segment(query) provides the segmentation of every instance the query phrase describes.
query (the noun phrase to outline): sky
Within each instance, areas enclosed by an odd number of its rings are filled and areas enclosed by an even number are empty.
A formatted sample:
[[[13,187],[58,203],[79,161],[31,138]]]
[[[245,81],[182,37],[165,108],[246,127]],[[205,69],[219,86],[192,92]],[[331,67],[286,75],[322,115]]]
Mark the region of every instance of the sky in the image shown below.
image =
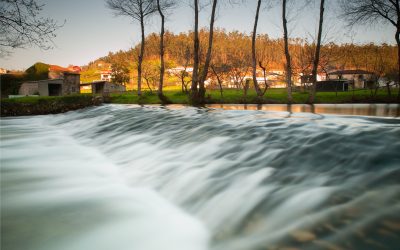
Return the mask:
[[[74,65],[82,66],[98,58],[119,50],[126,50],[137,44],[140,40],[140,26],[127,17],[115,17],[107,7],[104,0],[38,0],[38,2],[45,4],[42,15],[66,24],[56,32],[57,36],[54,40],[55,47],[50,50],[43,50],[34,47],[14,50],[10,56],[0,59],[0,68],[15,70],[23,70],[37,62],[41,62],[63,66]],[[395,44],[394,33],[394,27],[389,24],[376,25],[372,27],[366,26],[355,27],[350,31],[338,17],[338,9],[334,6],[327,6],[324,28],[324,42],[344,43],[348,42],[361,43],[382,43]],[[222,4],[219,8],[215,26],[229,31],[236,30],[250,34],[253,28],[256,5],[256,0],[248,0],[243,3],[235,5]],[[300,6],[294,4],[289,13],[289,28],[290,36],[312,39],[317,30],[318,14],[318,5]],[[184,32],[193,29],[193,9],[188,5],[189,0],[178,0],[179,4],[167,17],[166,29],[175,33]],[[263,8],[259,21],[258,33],[265,33],[274,38],[282,37],[281,12],[280,5],[272,8]],[[159,31],[159,18],[155,14],[146,24],[146,34]],[[209,20],[210,6],[202,8],[200,19],[200,27],[206,27]]]

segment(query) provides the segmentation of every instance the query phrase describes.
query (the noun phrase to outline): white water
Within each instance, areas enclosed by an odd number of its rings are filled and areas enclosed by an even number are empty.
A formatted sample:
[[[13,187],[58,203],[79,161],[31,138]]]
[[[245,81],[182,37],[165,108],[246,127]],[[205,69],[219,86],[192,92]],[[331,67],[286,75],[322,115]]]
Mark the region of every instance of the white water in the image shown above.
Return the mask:
[[[124,105],[110,105],[57,115],[1,119],[1,169],[2,249],[118,249],[172,250],[209,249],[250,250],[295,247],[302,249],[322,249],[333,247],[340,249],[374,249],[380,245],[390,249],[398,249],[400,242],[398,226],[400,222],[400,120],[396,118],[381,118],[326,116],[316,114],[255,111],[225,111],[212,109],[143,107]],[[295,237],[296,231],[314,237],[303,242]]]

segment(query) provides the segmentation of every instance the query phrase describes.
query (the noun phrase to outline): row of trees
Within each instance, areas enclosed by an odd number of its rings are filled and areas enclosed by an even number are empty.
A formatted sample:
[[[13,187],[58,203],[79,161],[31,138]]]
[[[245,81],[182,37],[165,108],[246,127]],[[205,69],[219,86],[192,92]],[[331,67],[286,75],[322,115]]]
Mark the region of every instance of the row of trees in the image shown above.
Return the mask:
[[[318,63],[318,72],[327,72],[337,69],[364,69],[382,77],[392,75],[397,71],[396,46],[384,44],[380,45],[370,44],[361,45],[328,43],[321,46],[320,51],[320,59]],[[222,29],[215,29],[213,37],[213,54],[210,64],[210,70],[208,77],[224,80],[233,80],[236,86],[245,89],[244,77],[252,73],[252,36],[238,31],[228,32]],[[193,44],[192,40],[193,32],[174,34],[167,31],[165,35],[165,63],[167,68],[182,67],[182,71],[174,74],[179,79],[187,77],[184,69],[193,65]],[[283,39],[273,39],[264,34],[259,34],[255,37],[257,65],[258,69],[264,69],[268,71],[283,71],[285,63],[284,43]],[[289,41],[289,50],[291,55],[293,79],[303,75],[311,75],[315,50],[315,43],[306,39],[292,38]],[[151,33],[145,39],[146,46],[142,72],[143,78],[148,78],[150,82],[159,81],[160,73],[159,45],[160,41],[159,34]],[[121,68],[129,68],[131,72],[136,72],[135,79],[137,75],[137,55],[141,49],[139,45],[130,50],[113,53],[98,59],[98,62],[103,61]],[[207,49],[207,43],[200,43],[199,61],[202,66],[205,62]],[[209,35],[207,29],[203,29],[198,32],[200,40],[208,39]],[[259,87],[265,91],[265,85]],[[90,65],[96,65],[93,61]]]
[[[177,60],[193,66],[192,81],[190,92],[190,98],[193,104],[199,104],[204,103],[205,91],[204,83],[208,76],[210,67],[214,74],[218,75],[218,69],[234,68],[232,64],[242,64],[237,61],[227,65],[222,55],[213,53],[217,45],[214,41],[214,26],[216,10],[221,1],[211,0],[211,12],[208,32],[202,32],[208,37],[200,40],[201,32],[199,28],[199,22],[200,0],[193,0],[192,5],[194,12],[194,30],[192,34],[192,39],[178,49],[181,58]],[[144,28],[145,19],[157,11],[161,19],[161,25],[159,53],[161,62],[160,69],[160,84],[158,90],[159,96],[163,101],[167,101],[162,92],[164,72],[164,56],[165,52],[164,41],[165,34],[164,29],[164,22],[165,18],[164,11],[169,10],[177,3],[172,0],[106,0],[108,7],[113,10],[115,14],[129,16],[140,23],[142,38],[137,58],[138,95],[141,95],[142,69],[142,64],[146,48],[146,42]],[[268,87],[266,80],[263,89],[256,80],[256,67],[262,68],[265,76],[269,60],[273,55],[258,47],[260,40],[257,34],[258,21],[262,5],[280,6],[282,11],[283,44],[284,54],[284,64],[288,94],[288,101],[292,102],[292,75],[296,64],[293,60],[293,49],[294,45],[288,35],[287,9],[289,0],[257,0],[253,31],[251,38],[251,64],[254,88],[261,99]],[[399,0],[366,0],[346,1],[341,2],[343,16],[351,26],[368,21],[373,22],[377,21],[392,23],[396,28],[396,41],[400,47],[400,37]],[[325,0],[319,0],[319,21],[317,38],[310,44],[301,44],[298,58],[297,67],[306,70],[311,69],[313,84],[310,94],[310,102],[314,102],[317,70],[329,66],[328,62],[332,60],[329,55],[324,54],[324,49],[336,46],[331,44],[321,47],[325,6]],[[400,52],[398,52],[398,71],[400,71]],[[192,44],[192,48],[186,46],[188,42]],[[383,56],[377,54],[377,57],[383,60]],[[249,64],[243,62],[244,69]],[[239,61],[248,59],[244,57],[239,59]],[[204,55],[203,65],[201,59]],[[202,47],[207,49],[202,52]],[[308,4],[309,0],[303,0]],[[154,46],[147,50],[153,50]],[[173,51],[168,55],[173,55]]]

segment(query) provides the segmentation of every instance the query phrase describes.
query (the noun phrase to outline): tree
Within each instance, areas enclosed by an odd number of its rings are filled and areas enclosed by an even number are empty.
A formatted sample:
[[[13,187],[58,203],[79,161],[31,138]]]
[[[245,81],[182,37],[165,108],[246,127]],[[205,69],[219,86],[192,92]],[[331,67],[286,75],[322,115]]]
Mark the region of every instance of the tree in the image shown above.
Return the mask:
[[[218,0],[213,0],[212,3],[212,9],[210,21],[209,35],[207,52],[203,71],[200,79],[199,86],[199,99],[200,103],[204,103],[205,92],[205,88],[204,83],[207,78],[208,70],[210,66],[212,50],[213,45],[214,25],[216,12],[216,8],[218,3]]]
[[[253,28],[252,39],[252,69],[253,83],[258,97],[262,97],[263,94],[258,84],[257,79],[256,71],[257,67],[256,50],[256,41],[257,29],[259,14],[260,9],[262,0],[258,0],[257,2],[257,6],[254,24]],[[265,86],[265,91],[267,88],[267,86]]]
[[[350,26],[358,24],[363,24],[368,23],[373,24],[378,22],[383,23],[388,23],[392,24],[395,28],[395,38],[397,45],[397,55],[398,67],[397,71],[398,77],[396,78],[400,79],[400,0],[353,0],[351,1],[341,0],[341,4],[343,16]],[[398,99],[400,99],[400,88],[398,94]]]
[[[292,84],[292,74],[291,59],[289,50],[289,46],[287,24],[286,10],[287,4],[287,0],[282,0],[282,18],[284,33],[284,47],[286,62],[285,67],[286,75],[288,102],[292,104],[293,99],[292,96],[292,92],[291,88]]]
[[[154,0],[106,0],[106,4],[108,8],[112,10],[116,16],[126,16],[130,17],[136,21],[140,23],[141,33],[141,41],[140,50],[138,54],[138,65],[137,70],[138,76],[138,80],[137,82],[138,88],[137,92],[140,97],[142,93],[141,91],[142,73],[142,64],[144,56],[145,50],[145,30],[144,23],[146,18],[151,15],[157,11],[157,7]]]
[[[130,78],[129,71],[129,66],[124,63],[115,63],[111,65],[111,78],[113,83],[115,83],[123,85],[129,82]]]
[[[199,57],[200,57],[199,53],[200,49],[199,32],[199,4],[198,0],[194,0],[194,22],[193,43],[194,48],[193,55],[193,60],[194,58],[193,65],[192,81],[190,97],[192,102],[198,102],[199,96],[198,98],[199,92],[198,88],[199,76]]]
[[[54,20],[50,18],[45,18],[40,16],[43,9],[44,5],[38,3],[34,0],[0,0],[0,57],[2,57],[10,54],[12,49],[21,48],[25,48],[31,46],[36,46],[45,50],[51,49],[53,43],[52,39],[56,37],[55,31],[63,25],[60,25]]]
[[[160,0],[157,0],[157,9],[161,19],[160,43],[160,79],[159,84],[158,91],[157,91],[159,99],[164,103],[168,103],[169,102],[167,98],[163,95],[163,90],[164,76],[165,70],[164,53],[165,47],[164,47],[165,19],[164,10],[171,8],[176,4],[173,0],[165,0],[161,3],[160,4]]]
[[[313,103],[315,98],[317,81],[317,71],[319,63],[320,57],[321,44],[322,34],[323,25],[324,11],[324,6],[325,0],[321,0],[320,3],[320,11],[319,22],[318,33],[317,42],[315,50],[315,54],[313,62],[312,77],[312,89],[310,93],[309,100],[310,103]]]

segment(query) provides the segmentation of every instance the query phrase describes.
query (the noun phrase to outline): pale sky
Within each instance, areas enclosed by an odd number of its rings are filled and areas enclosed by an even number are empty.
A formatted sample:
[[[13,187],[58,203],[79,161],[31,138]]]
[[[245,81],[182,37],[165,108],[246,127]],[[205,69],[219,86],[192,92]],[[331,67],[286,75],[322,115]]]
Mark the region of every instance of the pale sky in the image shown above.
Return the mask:
[[[50,64],[65,66],[70,64],[82,66],[102,56],[106,55],[111,51],[126,50],[138,43],[140,39],[140,28],[138,24],[126,17],[114,17],[110,10],[106,8],[104,0],[38,0],[45,5],[42,15],[53,18],[61,23],[66,20],[65,25],[57,31],[57,36],[54,40],[56,47],[51,50],[44,51],[34,47],[25,49],[16,49],[10,57],[0,58],[0,68],[23,70],[39,61]],[[338,18],[334,6],[328,6],[325,27],[325,42],[332,42],[341,43],[345,42],[366,43],[370,42],[395,44],[394,35],[394,27],[389,24],[372,27],[361,27],[349,31]],[[237,30],[250,34],[252,30],[256,5],[256,0],[249,0],[244,4],[231,6],[226,4],[219,8],[216,27],[223,28],[228,31]],[[289,30],[291,37],[309,38],[316,33],[318,17],[318,6],[310,6],[308,7],[297,7],[290,14]],[[167,29],[175,33],[184,32],[193,29],[193,11],[188,4],[188,0],[182,0],[177,8],[170,14],[166,25]],[[282,37],[281,18],[281,9],[279,5],[269,10],[264,9],[260,16],[258,33],[267,33],[271,38]],[[159,31],[158,16],[153,16],[146,26],[146,34]],[[204,8],[201,17],[201,26],[207,26],[210,12],[209,8]]]

